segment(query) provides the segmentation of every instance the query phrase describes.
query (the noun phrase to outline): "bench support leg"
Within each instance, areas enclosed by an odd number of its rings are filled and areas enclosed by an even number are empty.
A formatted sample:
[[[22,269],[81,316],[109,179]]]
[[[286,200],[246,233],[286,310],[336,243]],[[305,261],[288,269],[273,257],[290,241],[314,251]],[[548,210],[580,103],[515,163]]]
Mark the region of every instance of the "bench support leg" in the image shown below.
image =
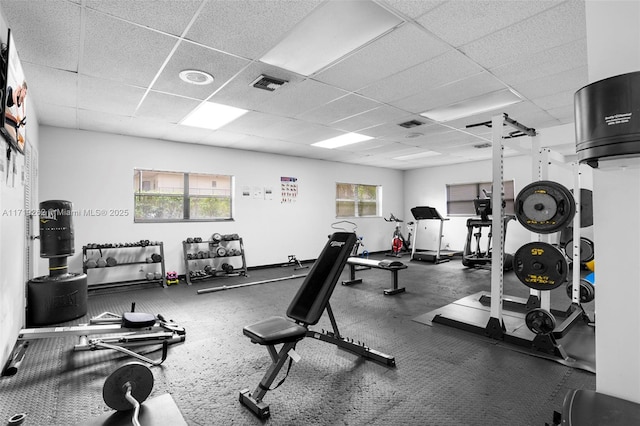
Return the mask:
[[[262,419],[268,418],[270,414],[269,406],[265,403],[262,400],[287,360],[289,351],[295,347],[297,342],[291,342],[283,344],[281,351],[276,351],[274,345],[268,345],[268,349],[273,362],[254,391],[250,393],[249,389],[244,389],[239,392],[239,401],[253,412],[257,416]]]
[[[382,292],[386,295],[393,295],[405,292],[405,288],[404,287],[400,288],[398,288],[398,270],[391,270],[393,283],[393,288],[391,289],[386,289]]]

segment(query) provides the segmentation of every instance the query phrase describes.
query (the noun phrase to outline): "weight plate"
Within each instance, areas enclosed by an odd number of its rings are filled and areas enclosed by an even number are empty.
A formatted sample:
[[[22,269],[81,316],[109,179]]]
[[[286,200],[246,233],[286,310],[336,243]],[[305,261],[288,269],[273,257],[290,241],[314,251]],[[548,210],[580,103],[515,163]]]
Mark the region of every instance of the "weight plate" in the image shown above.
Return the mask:
[[[585,278],[581,278],[580,283],[579,298],[580,303],[588,303],[594,300],[595,296],[595,289],[593,284]],[[566,289],[567,295],[570,299],[573,299],[573,287],[571,281],[567,283]]]
[[[581,237],[580,244],[580,255],[579,255],[581,263],[586,263],[594,259],[594,245],[592,241],[584,237]],[[564,245],[564,250],[567,256],[571,259],[573,259],[573,240],[571,239]]]
[[[547,311],[540,308],[536,308],[526,313],[525,322],[527,326],[532,332],[536,334],[540,334],[544,335],[552,333],[556,326],[556,321],[553,315]]]
[[[214,233],[212,236],[212,241],[216,242],[220,242],[222,239],[222,235],[218,233]]]
[[[532,242],[524,245],[518,249],[514,255],[513,265],[515,273],[519,280],[528,287],[537,290],[552,290],[562,285],[567,281],[568,265],[566,258],[559,249],[547,243],[539,242]]]
[[[152,390],[154,381],[153,375],[150,369],[141,363],[133,362],[122,366],[109,375],[105,381],[103,388],[103,398],[105,403],[111,408],[118,411],[124,411],[133,409],[133,406],[125,399],[126,388],[126,384],[129,383],[131,387],[131,395],[141,404],[150,394]]]
[[[538,181],[528,185],[522,189],[516,198],[515,203],[515,211],[518,221],[527,229],[533,232],[545,234],[556,232],[568,225],[572,221],[575,214],[575,201],[570,191],[563,186],[555,182],[549,181]]]

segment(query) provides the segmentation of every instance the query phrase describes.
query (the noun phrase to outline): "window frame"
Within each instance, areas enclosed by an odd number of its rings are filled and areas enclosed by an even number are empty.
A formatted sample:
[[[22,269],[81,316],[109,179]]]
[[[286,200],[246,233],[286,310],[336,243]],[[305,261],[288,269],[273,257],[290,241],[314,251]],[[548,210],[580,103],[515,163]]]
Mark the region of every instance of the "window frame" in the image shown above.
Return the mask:
[[[235,194],[235,176],[216,173],[187,172],[151,169],[134,168],[134,187],[137,180],[138,184],[138,188],[134,188],[133,199],[134,206],[133,210],[134,212],[133,217],[134,223],[165,223],[188,222],[230,222],[234,221],[235,204],[234,192]],[[176,196],[182,198],[182,218],[139,218],[136,213],[139,196]],[[145,172],[164,173],[178,175],[182,175],[182,192],[174,194],[172,193],[148,193],[142,192],[140,188],[144,182],[140,174]],[[219,177],[229,178],[229,191],[228,196],[207,196],[190,194],[189,178],[192,175]],[[213,218],[191,218],[191,200],[201,198],[220,198],[229,200],[229,217]],[[218,189],[214,187],[213,190]]]
[[[446,184],[445,188],[446,210],[447,216],[454,217],[477,217],[473,203],[473,200],[479,198],[485,198],[481,188],[488,188],[489,192],[492,188],[492,182],[483,181],[481,182],[476,182],[449,184]],[[505,195],[504,199],[506,203],[504,214],[514,215],[515,195],[515,181],[512,179],[505,179],[503,183],[505,190]],[[460,188],[465,187],[474,187],[475,194],[474,198],[457,198],[452,200],[450,197],[450,188],[455,187]],[[458,204],[469,204],[470,208],[470,212],[460,212],[452,213],[451,205],[455,203]],[[509,185],[511,189],[511,193],[509,193]]]
[[[336,182],[335,185],[336,190],[335,197],[335,216],[337,219],[354,218],[377,218],[381,217],[382,203],[382,185],[367,184],[359,183],[360,184],[345,182]],[[375,188],[376,197],[374,201],[360,199],[358,195],[358,187],[362,186]],[[349,185],[353,187],[354,199],[338,198],[338,189],[339,185]],[[354,207],[353,211],[355,215],[339,215],[339,210],[338,203],[343,202],[353,202]],[[361,203],[370,203],[375,202],[375,214],[371,215],[360,215],[360,209],[359,207]]]

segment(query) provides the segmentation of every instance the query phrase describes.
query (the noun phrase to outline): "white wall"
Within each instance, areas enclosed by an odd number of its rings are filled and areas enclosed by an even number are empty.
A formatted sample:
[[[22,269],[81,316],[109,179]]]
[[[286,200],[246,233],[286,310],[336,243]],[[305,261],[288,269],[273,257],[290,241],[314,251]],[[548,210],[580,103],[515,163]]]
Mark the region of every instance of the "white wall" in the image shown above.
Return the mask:
[[[212,233],[237,233],[243,238],[248,266],[286,263],[288,255],[295,254],[299,260],[316,259],[335,221],[335,182],[359,183],[383,186],[383,212],[401,211],[403,204],[403,171],[367,167],[324,161],[118,135],[41,126],[40,201],[59,199],[71,201],[78,215],[73,218],[76,253],[69,261],[71,271],[80,271],[82,246],[88,243],[129,242],[145,239],[164,241],[166,269],[184,273],[182,241],[189,237],[209,238]],[[235,176],[235,220],[231,222],[161,223],[133,223],[133,172],[135,168],[169,171],[227,174]],[[370,251],[389,249],[392,230],[381,218],[363,218],[357,220],[358,234],[364,237],[365,248]],[[296,203],[281,204],[280,181],[281,176],[296,177],[300,186]],[[263,189],[267,187],[273,188],[273,200],[242,197],[241,191],[245,187]],[[112,216],[100,217],[83,215],[84,210],[126,210],[130,216]],[[104,281],[114,279],[115,270],[90,272],[94,274],[111,274]],[[42,275],[46,270],[46,262],[42,259],[39,270]],[[103,277],[91,275],[90,282],[101,282]]]

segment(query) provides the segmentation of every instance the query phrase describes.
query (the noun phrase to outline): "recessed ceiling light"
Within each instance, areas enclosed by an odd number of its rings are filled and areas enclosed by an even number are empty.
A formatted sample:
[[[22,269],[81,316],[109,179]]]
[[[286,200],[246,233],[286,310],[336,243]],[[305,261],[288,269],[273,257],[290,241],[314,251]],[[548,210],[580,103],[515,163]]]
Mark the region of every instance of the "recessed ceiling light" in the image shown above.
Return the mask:
[[[188,69],[180,72],[179,75],[180,79],[187,83],[197,85],[206,85],[211,83],[214,81],[214,77],[210,74],[199,70]]]
[[[372,139],[374,138],[372,137],[356,133],[347,133],[342,135],[318,142],[311,145],[313,146],[331,149],[356,143]]]
[[[444,122],[470,116],[481,113],[490,111],[522,101],[522,98],[510,89],[505,89],[472,98],[453,104],[444,107],[436,108],[420,114],[423,116],[438,122]]]
[[[395,160],[399,160],[403,161],[429,157],[440,155],[441,155],[441,153],[433,151],[426,151],[397,157],[392,158]]]
[[[210,102],[203,102],[184,118],[179,124],[215,130],[227,124],[248,112],[247,110]]]
[[[349,53],[391,30],[404,21],[374,2],[366,1],[327,1],[316,9],[306,18],[293,28],[285,38],[261,58],[261,62],[277,66],[307,76],[312,74],[329,65]]]

